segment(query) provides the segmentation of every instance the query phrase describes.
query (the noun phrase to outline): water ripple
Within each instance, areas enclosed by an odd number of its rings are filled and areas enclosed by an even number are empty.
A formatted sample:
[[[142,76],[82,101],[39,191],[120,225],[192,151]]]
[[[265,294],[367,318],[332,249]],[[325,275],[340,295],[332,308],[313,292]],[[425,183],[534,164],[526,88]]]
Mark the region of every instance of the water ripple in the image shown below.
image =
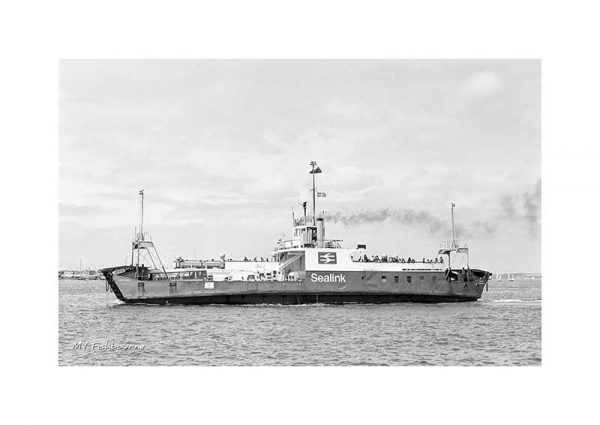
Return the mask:
[[[127,305],[115,299],[113,294],[104,292],[104,282],[60,280],[59,285],[59,365],[180,365],[213,366],[236,365],[244,366],[275,365],[397,366],[460,365],[476,366],[497,365],[541,365],[541,282],[499,283],[492,284],[481,300],[473,303],[421,304],[402,303],[383,305],[368,304],[283,306],[263,305],[241,306],[185,306]],[[96,350],[73,348],[79,342],[111,346],[109,344],[144,346],[137,350]]]

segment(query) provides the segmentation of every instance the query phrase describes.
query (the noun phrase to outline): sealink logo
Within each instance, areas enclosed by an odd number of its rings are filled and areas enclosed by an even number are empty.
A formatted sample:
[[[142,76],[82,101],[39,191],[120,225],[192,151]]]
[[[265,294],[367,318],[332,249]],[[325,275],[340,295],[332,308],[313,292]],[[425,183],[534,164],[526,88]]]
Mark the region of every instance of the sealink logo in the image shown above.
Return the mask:
[[[334,252],[319,252],[318,255],[318,260],[319,264],[337,264],[337,254]]]
[[[320,282],[325,283],[329,282],[342,283],[346,283],[346,277],[345,275],[340,273],[336,274],[333,273],[324,275],[315,273],[311,273],[311,281],[314,282]]]

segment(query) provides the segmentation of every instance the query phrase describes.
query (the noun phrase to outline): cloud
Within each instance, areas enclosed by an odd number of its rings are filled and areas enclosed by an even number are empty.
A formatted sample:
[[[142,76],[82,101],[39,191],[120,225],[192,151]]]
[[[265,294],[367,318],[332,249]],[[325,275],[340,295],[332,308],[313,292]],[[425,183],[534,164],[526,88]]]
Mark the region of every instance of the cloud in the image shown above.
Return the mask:
[[[515,197],[511,195],[505,195],[500,198],[500,213],[502,217],[510,219],[514,218],[516,216],[516,212]]]
[[[147,227],[200,226],[219,230],[243,222],[252,222],[236,237],[236,245],[251,247],[268,239],[248,234],[259,227],[262,234],[277,234],[287,222],[290,206],[311,198],[308,162],[316,159],[324,172],[317,177],[318,190],[328,195],[318,199],[319,210],[344,212],[344,216],[364,212],[361,219],[385,220],[390,227],[403,224],[430,232],[443,222],[440,234],[451,226],[445,204],[451,197],[459,202],[459,234],[500,232],[514,223],[522,231],[517,243],[530,240],[526,225],[539,226],[538,202],[532,187],[521,189],[524,181],[536,181],[539,174],[539,62],[515,61],[99,61],[61,61],[60,92],[60,174],[61,222],[74,222],[87,229],[138,223],[138,189],[146,189]],[[78,248],[88,242],[77,236],[67,254],[79,261]],[[113,250],[102,248],[99,261],[108,262]],[[173,243],[184,246],[189,240],[183,231]],[[507,254],[516,257],[515,250],[503,247]],[[382,226],[373,221],[374,233]],[[381,234],[382,244],[390,236]],[[518,122],[514,117],[530,117]]]
[[[251,199],[234,196],[220,196],[222,197],[212,199],[189,201],[181,201],[173,200],[170,205],[174,207],[167,215],[168,218],[198,221],[206,221],[206,216],[210,214],[210,216],[221,216],[240,212],[245,215],[250,211],[263,208],[269,205],[268,201]]]
[[[480,72],[470,75],[463,83],[460,90],[461,94],[469,98],[479,98],[492,95],[498,92],[502,87],[502,82],[495,72],[486,71],[484,72]]]
[[[59,217],[80,217],[84,216],[88,217],[100,214],[104,212],[104,208],[97,206],[83,206],[72,204],[64,203],[60,202],[59,205]]]

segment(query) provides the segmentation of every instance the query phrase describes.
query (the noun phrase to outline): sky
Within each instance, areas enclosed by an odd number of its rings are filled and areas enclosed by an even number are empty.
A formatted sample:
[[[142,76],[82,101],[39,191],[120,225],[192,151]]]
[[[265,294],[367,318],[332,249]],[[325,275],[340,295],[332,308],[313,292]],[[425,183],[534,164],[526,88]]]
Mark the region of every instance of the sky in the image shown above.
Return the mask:
[[[441,241],[451,239],[450,205],[454,201],[457,238],[470,246],[471,267],[500,272],[541,272],[541,63],[537,60],[386,60],[62,60],[59,75],[59,268],[104,267],[122,265],[130,251],[135,226],[139,223],[139,189],[145,189],[144,230],[149,231],[163,261],[169,265],[176,258],[217,258],[221,252],[232,258],[268,256],[278,238],[290,236],[292,210],[301,215],[301,202],[311,200],[309,162],[315,160],[323,172],[317,175],[317,188],[327,196],[318,199],[317,210],[325,213],[327,238],[341,238],[347,248],[363,242],[372,254],[434,258]]]

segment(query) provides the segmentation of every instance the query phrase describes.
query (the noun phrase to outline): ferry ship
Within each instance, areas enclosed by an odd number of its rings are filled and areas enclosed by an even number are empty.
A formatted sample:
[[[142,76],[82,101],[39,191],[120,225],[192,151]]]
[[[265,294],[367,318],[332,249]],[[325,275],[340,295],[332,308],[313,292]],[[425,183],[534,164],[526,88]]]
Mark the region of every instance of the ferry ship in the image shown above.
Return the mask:
[[[141,204],[141,221],[131,245],[131,264],[101,270],[107,281],[107,288],[120,300],[127,303],[166,304],[296,304],[329,303],[462,302],[479,300],[492,272],[469,267],[469,247],[454,239],[454,204],[452,204],[452,240],[442,242],[435,260],[406,260],[395,257],[368,257],[365,244],[360,244],[353,248],[343,248],[341,239],[326,239],[324,214],[317,216],[315,176],[322,171],[313,160],[309,173],[312,174],[312,217],[307,217],[306,206],[308,202],[303,203],[304,216],[297,219],[292,215],[293,226],[291,239],[277,241],[270,259],[232,260],[221,254],[217,260],[190,261],[179,258],[170,270],[164,267],[154,243],[143,229],[143,213],[144,191],[139,192]],[[460,257],[467,262],[463,268],[453,267]],[[140,257],[146,258],[149,264],[140,263]]]

